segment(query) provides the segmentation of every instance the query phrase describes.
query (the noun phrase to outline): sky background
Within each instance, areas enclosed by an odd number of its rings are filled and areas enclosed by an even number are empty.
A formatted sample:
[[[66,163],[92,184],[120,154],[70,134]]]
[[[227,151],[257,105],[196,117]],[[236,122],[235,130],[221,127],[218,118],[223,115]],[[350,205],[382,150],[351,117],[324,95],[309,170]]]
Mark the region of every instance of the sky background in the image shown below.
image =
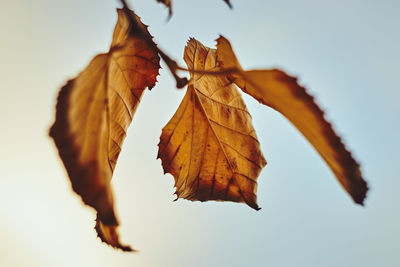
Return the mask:
[[[0,237],[0,266],[141,266],[145,267],[166,266],[186,267],[287,266],[400,266],[400,193],[400,165],[398,161],[400,129],[399,81],[400,75],[400,2],[396,0],[336,0],[280,0],[248,1],[232,0],[233,11],[220,0],[174,0],[174,17],[167,23],[167,10],[155,1],[145,0],[129,1],[162,48],[183,65],[183,49],[190,36],[213,48],[219,33],[229,38],[244,68],[263,68],[278,67],[297,77],[326,112],[327,116],[361,165],[363,174],[370,187],[365,208],[355,205],[337,182],[325,163],[294,127],[278,113],[244,96],[268,164],[258,178],[258,203],[263,209],[256,211],[243,204],[215,202],[201,203],[175,199],[172,175],[163,175],[160,160],[156,160],[157,146],[162,128],[172,116],[186,91],[175,89],[175,82],[165,68],[161,72],[158,83],[151,92],[146,92],[129,130],[113,179],[122,240],[140,251],[135,254],[116,251],[101,243],[93,229],[95,214],[93,210],[83,206],[78,196],[72,193],[66,173],[53,143],[47,135],[48,129],[54,120],[56,97],[65,81],[76,76],[95,55],[108,50],[117,16],[115,9],[120,6],[117,0],[21,0],[2,1],[0,11]]]

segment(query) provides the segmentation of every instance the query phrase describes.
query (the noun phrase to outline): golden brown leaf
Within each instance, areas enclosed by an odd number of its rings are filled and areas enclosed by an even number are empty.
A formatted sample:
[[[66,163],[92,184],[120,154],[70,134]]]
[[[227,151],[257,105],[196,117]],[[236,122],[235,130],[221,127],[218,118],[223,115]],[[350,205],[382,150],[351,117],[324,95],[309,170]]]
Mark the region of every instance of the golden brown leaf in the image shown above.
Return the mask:
[[[368,188],[366,182],[363,180],[359,166],[333,129],[331,124],[327,122],[322,111],[314,101],[314,98],[307,93],[305,89],[298,84],[296,78],[290,77],[282,71],[276,69],[266,70],[243,71],[236,57],[228,40],[221,36],[217,41],[217,52],[218,58],[221,68],[228,69],[237,68],[239,72],[229,75],[230,80],[240,87],[244,92],[252,96],[261,103],[266,105],[276,110],[285,116],[306,138],[318,152],[328,165],[346,191],[350,194],[354,201],[359,204],[363,204]]]
[[[128,247],[120,244],[116,227],[118,223],[114,208],[112,189],[110,183],[115,166],[127,129],[130,124],[136,109],[146,87],[154,87],[159,68],[159,59],[157,53],[150,49],[142,38],[131,31],[129,21],[126,15],[122,10],[118,10],[118,21],[115,28],[111,47],[109,53],[97,55],[81,73],[74,79],[69,81],[61,90],[58,97],[56,116],[56,120],[50,131],[50,135],[54,140],[67,171],[75,192],[81,196],[84,203],[94,208],[97,212],[97,221],[96,230],[103,241],[113,246],[126,250],[132,250]],[[101,232],[106,229],[105,233]],[[139,18],[135,18],[140,22]]]
[[[158,157],[161,158],[164,171],[171,173],[174,177],[177,197],[192,200],[225,200],[246,203],[253,208],[259,209],[256,201],[257,177],[266,163],[260,149],[258,140],[251,122],[251,117],[237,88],[223,75],[219,76],[203,75],[191,73],[191,79],[186,94],[174,116],[163,129],[160,139]],[[198,70],[219,71],[216,61],[216,51],[206,47],[192,38],[185,48],[184,58],[190,70]]]

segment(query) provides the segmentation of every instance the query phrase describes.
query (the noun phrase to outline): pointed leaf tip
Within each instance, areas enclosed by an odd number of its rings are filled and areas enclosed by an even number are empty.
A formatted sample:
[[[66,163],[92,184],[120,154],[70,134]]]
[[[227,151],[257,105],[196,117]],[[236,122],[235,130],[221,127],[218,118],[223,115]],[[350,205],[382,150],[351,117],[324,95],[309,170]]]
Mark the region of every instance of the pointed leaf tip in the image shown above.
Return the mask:
[[[112,226],[104,225],[100,220],[96,219],[96,222],[95,229],[101,241],[114,248],[119,249],[126,252],[136,252],[138,251],[132,248],[128,245],[124,245],[120,243],[119,236],[117,226]]]

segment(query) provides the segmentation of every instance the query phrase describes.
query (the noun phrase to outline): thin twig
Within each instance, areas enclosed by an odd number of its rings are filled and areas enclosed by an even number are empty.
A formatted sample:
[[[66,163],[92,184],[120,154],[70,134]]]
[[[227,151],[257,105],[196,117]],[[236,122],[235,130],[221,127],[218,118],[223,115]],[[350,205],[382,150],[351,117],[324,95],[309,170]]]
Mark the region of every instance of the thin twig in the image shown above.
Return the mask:
[[[180,66],[177,66],[177,69],[183,71],[191,72],[195,74],[201,74],[215,76],[226,75],[238,73],[241,72],[237,69],[239,68],[229,68],[217,71],[207,70],[199,70],[184,68]]]

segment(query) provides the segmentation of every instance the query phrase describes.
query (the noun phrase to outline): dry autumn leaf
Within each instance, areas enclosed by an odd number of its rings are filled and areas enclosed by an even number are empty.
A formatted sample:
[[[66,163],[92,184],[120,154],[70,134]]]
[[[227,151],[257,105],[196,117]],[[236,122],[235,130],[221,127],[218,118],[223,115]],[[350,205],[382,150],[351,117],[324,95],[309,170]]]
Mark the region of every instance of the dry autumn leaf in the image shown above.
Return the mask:
[[[368,189],[367,184],[362,177],[359,165],[353,158],[351,154],[346,148],[340,138],[333,129],[331,124],[324,117],[324,113],[314,101],[314,98],[308,94],[304,88],[298,84],[296,79],[277,69],[244,71],[241,67],[236,57],[228,40],[221,36],[217,41],[217,49],[218,61],[222,69],[237,69],[237,71],[229,75],[229,80],[233,82],[245,92],[253,97],[261,103],[275,109],[283,115],[299,130],[318,152],[328,165],[346,191],[349,193],[355,202],[362,205]]]
[[[303,87],[298,84],[296,79],[277,69],[244,71],[240,65],[228,40],[221,36],[217,41],[217,49],[210,49],[194,39],[190,39],[183,55],[189,69],[183,68],[156,45],[146,27],[128,7],[126,1],[120,0],[125,8],[118,11],[118,20],[114,30],[112,44],[108,53],[97,55],[81,73],[62,88],[58,97],[56,119],[50,131],[69,176],[74,191],[81,196],[84,203],[94,208],[97,212],[95,229],[102,241],[114,247],[127,251],[133,251],[132,247],[121,244],[118,232],[118,221],[114,206],[113,190],[110,183],[126,133],[145,89],[154,87],[160,66],[160,56],[177,82],[177,89],[189,84],[187,78],[178,76],[178,70],[189,70],[191,79],[185,95],[177,111],[162,131],[158,154],[165,172],[174,175],[177,198],[204,201],[210,200],[242,202],[255,209],[259,209],[257,202],[257,179],[266,162],[263,155],[248,111],[237,87],[264,104],[283,114],[306,138],[315,148],[356,203],[363,204],[368,187],[361,175],[359,166],[325,118],[322,111]],[[172,0],[156,0],[169,8],[170,16]],[[231,6],[230,0],[222,0]]]
[[[54,140],[67,171],[75,192],[81,196],[84,203],[94,208],[97,212],[96,229],[100,238],[105,242],[114,247],[129,251],[133,249],[120,243],[117,230],[118,222],[114,208],[113,193],[110,183],[117,159],[128,128],[144,91],[147,87],[151,88],[155,85],[159,67],[159,58],[156,52],[149,47],[141,35],[133,31],[126,13],[122,10],[118,10],[118,20],[114,31],[112,44],[109,53],[97,55],[81,73],[74,79],[69,81],[61,90],[58,97],[56,116],[56,120],[50,131],[50,135]],[[147,31],[146,26],[133,14],[141,27]]]
[[[164,171],[170,173],[174,176],[177,197],[192,200],[225,200],[246,203],[254,209],[259,209],[256,201],[257,177],[266,163],[262,153],[251,121],[251,117],[236,86],[229,81],[225,75],[207,75],[195,73],[191,73],[191,79],[186,94],[174,116],[163,129],[160,139],[158,157],[161,158]],[[219,71],[216,60],[216,51],[206,47],[192,38],[185,48],[184,57],[189,69],[200,71]]]

